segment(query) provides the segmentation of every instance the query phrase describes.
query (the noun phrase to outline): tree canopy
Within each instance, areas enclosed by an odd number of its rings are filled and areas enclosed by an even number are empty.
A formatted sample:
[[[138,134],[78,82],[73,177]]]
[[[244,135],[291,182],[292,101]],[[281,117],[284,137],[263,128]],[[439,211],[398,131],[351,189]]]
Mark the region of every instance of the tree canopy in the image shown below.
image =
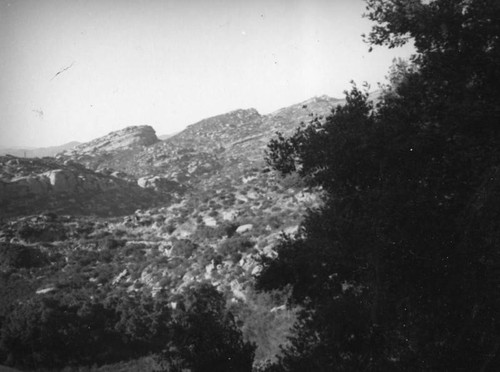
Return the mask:
[[[292,286],[292,301],[303,307],[292,342],[274,369],[287,371],[416,370],[473,370],[492,371],[500,369],[500,271],[499,220],[500,90],[500,2],[493,0],[367,0],[367,17],[376,23],[366,40],[372,45],[397,46],[409,41],[414,41],[416,53],[410,62],[396,65],[378,103],[374,106],[367,92],[355,86],[346,95],[346,105],[335,108],[325,121],[315,120],[288,138],[279,136],[269,144],[268,163],[284,175],[297,171],[310,186],[319,186],[323,191],[323,206],[308,213],[298,235],[285,238],[277,245],[277,258],[264,259],[264,267],[257,284],[262,290]]]

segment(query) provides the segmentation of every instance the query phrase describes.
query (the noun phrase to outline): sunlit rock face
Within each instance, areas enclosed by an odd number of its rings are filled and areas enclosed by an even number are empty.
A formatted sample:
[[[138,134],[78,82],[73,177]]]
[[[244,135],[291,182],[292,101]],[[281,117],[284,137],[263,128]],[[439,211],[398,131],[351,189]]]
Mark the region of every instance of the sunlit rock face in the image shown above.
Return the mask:
[[[154,130],[151,126],[144,125],[142,126],[132,126],[116,131],[109,133],[109,134],[86,143],[81,144],[70,150],[64,152],[64,154],[90,154],[114,152],[121,150],[127,150],[131,148],[151,145],[159,141]]]
[[[48,172],[47,174],[50,181],[50,184],[55,192],[66,192],[71,191],[76,188],[77,182],[77,178],[74,173],[60,169],[59,169]]]

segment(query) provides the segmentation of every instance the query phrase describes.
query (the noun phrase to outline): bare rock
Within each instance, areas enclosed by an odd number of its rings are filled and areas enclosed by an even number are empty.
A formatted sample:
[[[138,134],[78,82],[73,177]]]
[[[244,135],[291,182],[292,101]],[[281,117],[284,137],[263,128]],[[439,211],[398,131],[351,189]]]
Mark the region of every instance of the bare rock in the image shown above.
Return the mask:
[[[151,126],[143,125],[141,126],[133,126],[127,127],[121,130],[115,131],[86,143],[81,144],[68,151],[64,152],[63,155],[78,155],[90,154],[95,155],[98,153],[104,153],[115,152],[121,150],[126,150],[131,148],[151,145],[159,141],[154,130]]]
[[[250,231],[253,229],[253,225],[251,224],[240,225],[236,230],[237,231],[235,232],[240,234],[245,232]]]

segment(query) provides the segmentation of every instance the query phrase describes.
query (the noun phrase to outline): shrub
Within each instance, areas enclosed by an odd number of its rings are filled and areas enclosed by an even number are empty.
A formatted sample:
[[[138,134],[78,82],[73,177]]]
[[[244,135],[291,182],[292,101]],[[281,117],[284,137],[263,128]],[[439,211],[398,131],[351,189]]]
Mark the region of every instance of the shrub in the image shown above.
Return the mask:
[[[128,243],[123,251],[124,255],[127,256],[133,255],[136,257],[141,256],[145,255],[144,254],[143,250],[146,248],[145,244],[141,243]]]
[[[280,182],[282,186],[286,189],[295,188],[300,188],[305,187],[305,182],[300,176],[297,172],[295,172],[281,178]]]
[[[230,238],[234,235],[239,225],[232,222],[228,222],[226,221],[222,223],[217,227],[218,232],[218,236],[222,237],[226,236]]]
[[[37,225],[31,225],[27,223],[23,223],[18,227],[17,232],[17,236],[22,239],[29,242],[48,242],[66,240],[66,232],[61,225],[57,224]]]
[[[230,257],[233,263],[237,263],[241,258],[243,253],[248,252],[255,244],[246,237],[236,236],[238,237],[233,237],[225,240],[219,245],[218,250],[219,254],[226,257]]]
[[[105,237],[107,238],[101,239],[99,240],[98,244],[98,248],[107,250],[108,249],[115,249],[119,247],[123,247],[127,241],[123,240],[117,240],[113,238],[109,237]]]
[[[214,239],[219,239],[225,236],[225,232],[217,227],[212,227],[203,225],[199,225],[197,229],[193,235],[193,239],[197,241],[200,241]]]
[[[159,360],[165,371],[213,371],[228,372],[232,371],[245,372],[251,372],[255,348],[251,343],[244,341],[241,332],[237,327],[232,314],[226,310],[224,297],[214,288],[207,284],[202,284],[183,293],[180,306],[172,313],[171,336],[167,346],[161,354]]]
[[[124,236],[128,233],[127,232],[126,230],[118,229],[114,231],[114,235],[119,238]]]
[[[172,248],[171,253],[174,256],[178,256],[186,258],[186,259],[189,258],[198,247],[196,244],[191,241],[187,239],[184,239],[180,240],[176,240],[173,244]]]
[[[165,229],[168,234],[172,234],[176,229],[177,228],[174,222],[170,222],[166,225]]]
[[[29,268],[40,267],[48,264],[49,261],[46,255],[38,248],[25,246],[17,244],[4,243],[0,243],[0,261],[3,265],[15,268]]]

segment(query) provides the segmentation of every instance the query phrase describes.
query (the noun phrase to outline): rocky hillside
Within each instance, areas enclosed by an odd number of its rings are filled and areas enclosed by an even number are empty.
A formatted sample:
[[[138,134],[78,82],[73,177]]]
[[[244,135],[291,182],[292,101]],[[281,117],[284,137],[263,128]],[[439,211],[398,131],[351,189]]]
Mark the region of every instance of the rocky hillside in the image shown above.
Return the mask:
[[[143,148],[159,142],[154,129],[150,126],[145,125],[143,126],[132,126],[116,131],[112,132],[107,135],[79,145],[69,150],[63,152],[57,157],[60,159],[70,159],[84,165],[89,168],[97,170],[106,168],[120,169],[121,158],[128,158],[137,151],[141,151]]]
[[[8,216],[23,215],[48,210],[59,213],[74,214],[84,214],[105,216],[131,213],[138,208],[151,206],[168,200],[166,196],[142,188],[135,183],[117,177],[118,173],[110,174],[98,173],[88,169],[78,163],[69,161],[62,163],[50,158],[19,158],[11,156],[0,156],[0,216]]]
[[[315,116],[326,116],[339,101],[323,95],[279,110],[268,115],[261,115],[254,109],[238,110],[206,119],[189,126],[183,131],[163,141],[158,139],[153,128],[149,126],[139,126],[129,127],[109,134],[60,153],[55,159],[30,159],[3,157],[0,178],[0,201],[2,205],[2,215],[19,215],[53,209],[65,213],[108,215],[122,215],[140,208],[166,207],[168,203],[186,203],[193,199],[204,199],[209,190],[229,198],[233,197],[246,204],[249,200],[265,200],[274,181],[269,173],[260,171],[265,170],[264,157],[267,144],[277,131],[287,134],[294,130],[301,122],[308,122]],[[222,210],[226,214],[235,214],[235,210]]]
[[[68,152],[70,153],[83,154],[103,154],[116,152],[138,147],[151,145],[159,141],[154,130],[151,126],[143,125],[145,126],[132,126],[124,128],[124,129],[112,132],[107,135],[77,146]]]
[[[340,101],[322,96],[262,116],[254,109],[238,110],[203,120],[188,127],[183,132],[159,142],[150,127],[134,127],[115,132],[59,155],[56,159],[22,159],[11,157],[1,158],[0,207],[2,211],[17,211],[18,217],[0,220],[0,246],[10,258],[14,252],[35,252],[36,265],[27,271],[16,267],[17,261],[4,270],[20,274],[4,278],[2,295],[10,305],[19,299],[40,296],[67,296],[82,292],[103,299],[128,293],[167,293],[174,307],[178,295],[195,283],[209,283],[225,296],[242,329],[245,339],[257,343],[256,363],[273,359],[279,351],[279,343],[284,343],[295,314],[285,309],[286,292],[270,297],[252,292],[252,283],[260,268],[259,257],[275,255],[273,248],[282,233],[293,234],[297,232],[304,212],[319,205],[318,190],[306,190],[296,174],[285,178],[266,167],[264,159],[267,144],[277,131],[289,134],[302,122],[308,122],[316,116],[326,116]],[[115,216],[103,218],[90,217],[89,214]],[[7,307],[0,306],[0,317],[5,314]]]
[[[189,126],[183,131],[163,141],[118,151],[104,151],[99,144],[108,143],[111,137],[117,136],[116,132],[89,143],[76,147],[73,151],[60,154],[58,159],[70,159],[81,163],[92,169],[109,169],[122,171],[134,177],[147,179],[155,177],[178,182],[186,187],[190,187],[213,176],[217,179],[223,178],[228,171],[231,178],[236,170],[242,170],[253,166],[263,166],[264,151],[269,141],[277,131],[288,134],[303,122],[307,123],[315,116],[327,116],[335,105],[341,104],[342,100],[321,96],[276,111],[268,115],[261,115],[255,109],[237,110],[203,120]]]
[[[120,228],[126,231],[138,227],[147,231],[140,235],[146,242],[149,235],[155,242],[160,238],[167,246],[180,239],[186,239],[202,246],[217,247],[230,229],[250,239],[258,254],[272,254],[271,248],[281,232],[295,233],[306,209],[317,205],[317,193],[303,188],[298,177],[290,176],[284,179],[266,167],[264,160],[266,145],[278,130],[288,135],[303,122],[327,115],[339,101],[323,95],[279,110],[268,115],[261,115],[254,109],[238,110],[203,120],[189,126],[182,132],[163,141],[158,141],[152,128],[145,126],[127,128],[78,146],[61,154],[55,159],[22,159],[10,157],[2,158],[2,177],[0,185],[0,201],[5,215],[50,211],[65,214],[127,215]],[[246,261],[242,263],[250,272],[256,268]],[[157,280],[146,283],[152,288],[158,285]],[[191,276],[188,282],[200,278]]]

